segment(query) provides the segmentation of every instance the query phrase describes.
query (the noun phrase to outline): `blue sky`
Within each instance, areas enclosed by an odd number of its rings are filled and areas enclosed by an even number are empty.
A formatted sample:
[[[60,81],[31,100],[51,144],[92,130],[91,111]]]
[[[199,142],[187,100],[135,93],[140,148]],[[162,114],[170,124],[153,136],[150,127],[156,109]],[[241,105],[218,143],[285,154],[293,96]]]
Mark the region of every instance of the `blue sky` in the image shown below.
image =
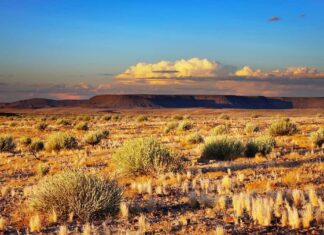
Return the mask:
[[[155,63],[163,60],[174,61],[199,57],[238,67],[249,65],[254,69],[271,70],[302,66],[315,68],[319,71],[324,71],[324,1],[316,0],[235,0],[188,0],[184,1],[174,0],[153,1],[145,0],[92,1],[60,0],[53,1],[35,0],[0,0],[0,80],[30,83],[36,82],[49,83],[75,83],[82,82],[99,84],[113,80],[114,75],[124,72],[127,68],[140,62]],[[268,21],[272,17],[278,17],[279,21]]]

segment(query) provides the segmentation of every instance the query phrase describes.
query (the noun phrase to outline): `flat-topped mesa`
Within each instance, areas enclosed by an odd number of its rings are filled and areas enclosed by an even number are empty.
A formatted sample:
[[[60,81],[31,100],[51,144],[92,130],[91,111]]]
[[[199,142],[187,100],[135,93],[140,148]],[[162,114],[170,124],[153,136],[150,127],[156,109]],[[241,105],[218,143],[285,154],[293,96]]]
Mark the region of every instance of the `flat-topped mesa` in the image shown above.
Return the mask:
[[[107,95],[101,95],[95,96],[87,100],[58,100],[37,98],[18,101],[10,103],[2,104],[2,107],[15,108],[39,108],[62,107],[73,107],[96,108],[124,109],[143,108],[222,108],[245,109],[281,109],[304,108],[324,108],[324,97],[275,97],[253,96],[214,95],[140,95],[116,95],[111,94]]]

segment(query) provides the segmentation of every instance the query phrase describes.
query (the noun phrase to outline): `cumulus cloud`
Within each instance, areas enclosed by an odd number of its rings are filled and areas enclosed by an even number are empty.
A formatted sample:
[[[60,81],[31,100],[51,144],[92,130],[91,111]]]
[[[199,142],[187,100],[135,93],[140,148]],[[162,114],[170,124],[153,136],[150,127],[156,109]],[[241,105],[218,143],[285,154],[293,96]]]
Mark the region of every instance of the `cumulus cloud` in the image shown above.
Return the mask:
[[[147,63],[139,63],[135,65],[130,67],[124,72],[118,75],[117,74],[117,78],[136,78],[134,79],[143,78],[170,78],[177,77],[175,78],[196,77],[213,77],[217,74],[216,72],[222,68],[222,65],[214,61],[206,59],[193,58],[187,60],[183,59],[172,62],[173,61],[161,61],[157,63],[153,64]]]
[[[273,77],[280,78],[288,78],[292,79],[309,78],[324,78],[324,73],[322,73],[318,72],[315,68],[305,67],[288,67],[288,68],[284,70],[276,69],[278,70],[268,71],[261,71],[260,69],[254,70],[250,67],[248,66],[244,66],[244,67],[240,69],[235,72],[235,75],[239,77],[246,77],[265,78],[269,78]]]

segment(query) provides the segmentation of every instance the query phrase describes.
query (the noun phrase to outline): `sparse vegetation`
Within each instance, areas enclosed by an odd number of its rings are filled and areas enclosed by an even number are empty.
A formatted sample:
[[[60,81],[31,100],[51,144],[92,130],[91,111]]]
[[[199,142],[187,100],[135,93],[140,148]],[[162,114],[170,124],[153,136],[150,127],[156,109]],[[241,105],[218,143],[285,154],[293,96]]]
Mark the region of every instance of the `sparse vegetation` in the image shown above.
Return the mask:
[[[310,138],[313,144],[318,147],[322,147],[322,146],[324,142],[324,127],[320,128],[316,131],[312,133],[311,132]]]
[[[182,131],[186,131],[192,129],[193,125],[193,124],[192,122],[188,120],[183,120],[185,121],[180,122],[178,126],[178,129]]]
[[[48,126],[47,123],[41,122],[42,123],[38,123],[36,126],[36,129],[40,131],[44,131],[47,127]]]
[[[58,151],[64,149],[72,149],[77,148],[78,144],[76,138],[73,136],[67,133],[62,132],[58,132],[53,134],[48,138],[48,140],[46,144],[46,150],[51,151]]]
[[[77,130],[81,130],[85,131],[89,129],[88,124],[87,122],[81,122],[79,123],[75,126],[76,131]]]
[[[163,172],[180,170],[181,164],[180,160],[177,155],[175,155],[165,148],[156,140],[151,138],[141,138],[128,141],[125,143],[118,149],[117,149],[113,155],[113,161],[118,172],[125,175],[152,174],[158,174]]]
[[[122,188],[115,182],[111,180],[106,180],[96,175],[88,175],[81,171],[67,171],[55,175],[46,177],[39,182],[35,187],[29,200],[31,207],[37,211],[44,212],[55,210],[59,217],[63,219],[68,217],[71,212],[81,220],[86,221],[107,214],[115,214],[118,210],[122,194]]]
[[[225,135],[229,134],[230,130],[229,126],[227,125],[219,125],[217,126],[211,130],[211,134],[214,135]]]
[[[179,124],[176,122],[170,122],[172,123],[168,123],[166,127],[164,128],[164,132],[167,133],[168,133],[173,130],[177,129]]]
[[[270,134],[276,136],[287,135],[291,135],[297,132],[297,126],[295,123],[291,122],[289,118],[284,118],[279,121],[275,122],[270,126],[269,130]]]
[[[186,139],[188,143],[194,144],[201,143],[204,141],[203,137],[197,133],[193,133],[189,135],[188,135]]]
[[[259,131],[259,127],[253,123],[249,122],[251,123],[247,123],[244,130],[246,134],[251,134]]]
[[[224,135],[223,136],[211,137],[206,138],[205,143],[202,148],[201,159],[202,160],[232,160],[236,157],[240,156],[244,149],[243,145],[241,141],[231,137]]]
[[[141,122],[148,121],[148,117],[144,115],[141,115],[137,116],[136,120],[137,122]]]
[[[275,139],[273,137],[269,136],[261,136],[247,142],[249,143],[246,144],[245,155],[248,157],[253,157],[258,153],[263,154],[261,155],[265,156],[270,153],[273,147],[275,147],[276,143]]]
[[[16,145],[12,137],[10,136],[4,135],[0,135],[0,152],[10,152],[14,150],[16,146]]]

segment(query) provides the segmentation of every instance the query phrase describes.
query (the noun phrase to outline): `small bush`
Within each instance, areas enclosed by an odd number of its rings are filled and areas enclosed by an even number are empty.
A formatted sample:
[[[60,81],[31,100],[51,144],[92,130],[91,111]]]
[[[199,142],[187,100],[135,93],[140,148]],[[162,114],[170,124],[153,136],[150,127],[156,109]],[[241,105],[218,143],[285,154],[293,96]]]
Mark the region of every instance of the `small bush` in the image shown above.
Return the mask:
[[[114,181],[110,180],[106,180],[96,175],[88,175],[81,171],[67,171],[51,176],[47,176],[40,181],[35,187],[29,199],[29,202],[32,208],[38,211],[43,212],[55,211],[58,214],[59,218],[66,219],[70,213],[72,213],[83,221],[87,221],[106,214],[115,214],[118,210],[122,195],[122,188]]]
[[[115,151],[112,158],[118,172],[124,175],[156,174],[159,174],[160,172],[175,171],[180,170],[182,167],[179,157],[172,153],[167,149],[162,146],[155,140],[151,138],[142,138],[138,139],[134,139],[127,142],[122,146]]]
[[[174,115],[173,118],[174,120],[178,120],[179,121],[184,119],[183,116],[179,115]]]
[[[256,125],[252,123],[247,123],[244,130],[246,134],[251,134],[259,131],[259,127]]]
[[[63,119],[58,119],[56,123],[58,124],[56,125],[60,125],[67,126],[72,124],[67,120]]]
[[[265,156],[271,152],[273,147],[275,147],[276,143],[275,139],[273,137],[269,136],[262,136],[249,141],[246,145],[245,154],[245,156],[249,157],[253,157],[258,153],[263,154],[261,155]]]
[[[11,136],[1,135],[0,136],[0,152],[10,152],[14,150],[16,146],[16,145],[12,137]]]
[[[164,130],[165,133],[168,133],[173,130],[177,129],[179,124],[176,122],[171,122],[173,123],[168,123]]]
[[[84,138],[84,142],[93,146],[99,144],[102,139],[102,135],[100,131],[92,131],[94,132],[90,132],[86,134]]]
[[[297,132],[298,131],[297,128],[296,124],[290,121],[290,119],[286,118],[285,119],[281,119],[280,121],[275,122],[271,125],[269,130],[271,135],[277,136],[286,135],[291,135]]]
[[[181,122],[180,122],[178,126],[178,129],[182,131],[186,131],[191,129],[193,127],[193,123],[191,121],[185,120]]]
[[[48,140],[46,145],[46,149],[49,151],[58,151],[62,149],[70,149],[77,148],[78,144],[76,138],[73,136],[67,133],[58,132],[51,135]]]
[[[230,116],[226,114],[220,114],[218,117],[219,119],[228,120],[230,119]]]
[[[38,152],[43,150],[44,149],[44,145],[43,141],[39,140],[33,140],[31,144],[29,146],[29,151],[35,154]]]
[[[212,135],[225,135],[229,133],[230,131],[230,129],[228,125],[220,125],[216,126],[215,128],[213,128],[211,132],[212,132]]]
[[[322,146],[324,142],[324,128],[322,128],[324,127],[320,128],[315,132],[311,133],[310,138],[312,142],[315,146],[322,147]]]
[[[45,123],[39,123],[36,125],[36,129],[40,131],[44,131],[46,129],[48,125]]]
[[[121,116],[117,114],[113,114],[111,117],[111,120],[114,121],[120,121],[121,120]]]
[[[136,120],[137,122],[141,122],[148,121],[148,117],[144,115],[141,115],[137,116]]]
[[[22,145],[26,147],[30,145],[32,143],[32,139],[29,137],[22,137],[20,141]]]
[[[88,124],[87,122],[81,122],[79,123],[75,126],[76,131],[77,130],[84,130],[85,131],[89,129]]]
[[[241,141],[234,138],[229,137],[225,135],[221,136],[219,136],[206,138],[205,143],[202,148],[201,161],[208,160],[231,160],[238,156],[240,156],[244,149],[243,145]]]
[[[201,143],[204,141],[203,137],[197,133],[192,133],[194,134],[190,134],[189,137],[188,135],[186,139],[188,143],[194,144]]]
[[[110,121],[112,117],[109,115],[108,116],[104,116],[103,119],[105,121]]]
[[[49,171],[50,170],[49,166],[43,163],[41,163],[37,165],[36,169],[36,173],[40,176],[45,176]]]

